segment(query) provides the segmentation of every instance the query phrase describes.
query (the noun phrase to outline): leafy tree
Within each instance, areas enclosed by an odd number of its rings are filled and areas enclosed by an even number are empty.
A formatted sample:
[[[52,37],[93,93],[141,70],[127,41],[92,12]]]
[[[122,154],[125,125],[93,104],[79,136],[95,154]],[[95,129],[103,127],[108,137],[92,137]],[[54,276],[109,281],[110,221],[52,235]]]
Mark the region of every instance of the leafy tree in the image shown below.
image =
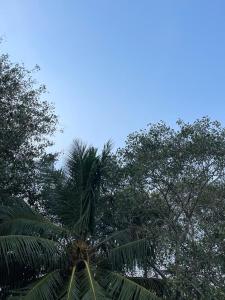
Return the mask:
[[[96,230],[99,221],[96,217],[96,208],[99,203],[103,180],[110,158],[110,145],[106,144],[100,156],[94,147],[87,147],[79,142],[75,142],[66,166],[66,171],[63,177],[63,184],[55,190],[57,201],[51,203],[45,202],[45,208],[53,222],[36,212],[24,203],[9,208],[3,206],[0,210],[0,233],[1,281],[0,285],[5,294],[11,294],[11,298],[21,297],[25,299],[109,299],[158,299],[154,290],[158,292],[160,283],[153,279],[144,281],[141,277],[133,276],[134,271],[143,268],[147,258],[151,259],[154,255],[154,249],[148,237],[140,228],[133,226],[125,230],[117,231],[109,236],[101,237]],[[17,265],[21,266],[25,271],[31,269],[31,275],[28,274],[22,282],[18,282],[17,277],[13,277]],[[9,273],[6,282],[4,280],[5,269]],[[10,292],[16,287],[16,291]]]
[[[0,57],[0,149],[0,198],[2,202],[9,202],[10,198],[20,198],[25,199],[34,204],[40,194],[41,189],[40,182],[44,178],[41,174],[42,167],[50,162],[55,160],[55,155],[47,154],[46,150],[52,143],[49,138],[54,132],[56,128],[57,120],[53,107],[47,101],[43,100],[43,96],[46,90],[45,86],[36,84],[32,76],[35,70],[29,71],[22,65],[12,63],[7,55],[2,54]]]
[[[203,118],[191,124],[179,121],[177,130],[171,128],[164,123],[150,125],[148,129],[130,135],[124,148],[119,150],[117,159],[121,175],[121,183],[113,190],[109,187],[112,197],[112,205],[106,209],[110,212],[113,227],[140,225],[146,229],[155,247],[155,259],[145,267],[146,274],[152,274],[152,267],[159,278],[165,278],[171,288],[170,299],[225,299],[224,278],[225,271],[224,239],[225,183],[225,130],[219,122],[213,122],[208,118]]]

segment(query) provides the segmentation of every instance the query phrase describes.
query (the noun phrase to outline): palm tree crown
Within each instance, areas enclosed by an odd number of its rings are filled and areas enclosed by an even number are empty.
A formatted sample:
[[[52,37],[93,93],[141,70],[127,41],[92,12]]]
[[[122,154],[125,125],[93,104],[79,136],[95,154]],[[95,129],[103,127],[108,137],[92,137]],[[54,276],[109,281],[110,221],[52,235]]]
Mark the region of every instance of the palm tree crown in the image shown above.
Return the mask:
[[[95,230],[96,226],[95,210],[100,198],[102,179],[107,169],[107,164],[110,159],[110,143],[106,144],[101,154],[98,153],[96,148],[87,146],[75,140],[67,162],[61,185],[56,188],[54,196],[45,203],[44,214],[48,214],[48,218],[37,212],[24,202],[19,205],[8,207],[2,206],[0,210],[0,254],[1,260],[0,283],[1,291],[11,299],[65,299],[69,300],[76,299],[119,299],[123,300],[138,299],[158,299],[151,285],[144,287],[140,279],[140,283],[132,277],[132,271],[143,268],[144,264],[154,256],[153,246],[139,228],[129,228],[122,231],[117,231],[111,235],[103,238],[96,234]]]

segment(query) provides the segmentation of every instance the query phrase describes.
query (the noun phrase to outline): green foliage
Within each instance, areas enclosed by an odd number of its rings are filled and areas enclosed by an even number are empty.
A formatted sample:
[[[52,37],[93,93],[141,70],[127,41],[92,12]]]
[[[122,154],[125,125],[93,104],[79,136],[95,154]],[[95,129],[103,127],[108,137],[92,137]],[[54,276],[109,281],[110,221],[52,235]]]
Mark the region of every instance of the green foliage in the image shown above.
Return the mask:
[[[14,235],[26,234],[27,235],[36,235],[44,237],[53,237],[51,238],[57,240],[60,238],[64,238],[69,235],[69,231],[61,226],[53,223],[49,220],[38,213],[28,205],[25,202],[21,207],[19,206],[9,207],[5,206],[1,206],[0,213],[0,234],[4,235],[9,232]]]
[[[79,295],[78,290],[76,286],[76,282],[75,275],[76,267],[75,265],[72,269],[71,276],[69,280],[69,282],[66,295],[66,299],[69,300],[75,299],[79,299]]]
[[[44,177],[42,172],[45,165],[55,161],[55,155],[47,154],[45,149],[52,144],[49,138],[55,131],[57,120],[53,107],[43,97],[46,90],[45,86],[38,85],[32,77],[35,70],[29,71],[22,65],[12,63],[7,55],[2,54],[0,57],[0,129],[0,201],[5,203],[9,202],[11,197],[16,198],[28,199],[33,204],[40,196],[40,189]]]
[[[152,247],[147,237],[139,240],[134,228],[116,232],[112,236],[108,235],[104,238],[94,233],[99,221],[96,217],[96,207],[100,202],[102,191],[103,179],[107,170],[107,165],[110,160],[110,145],[106,144],[100,156],[95,148],[85,146],[76,141],[68,160],[66,169],[60,189],[56,186],[54,192],[58,194],[57,202],[42,202],[42,210],[49,213],[51,219],[58,223],[52,222],[24,203],[10,207],[1,206],[0,211],[0,249],[3,267],[0,271],[0,285],[6,295],[23,299],[91,299],[95,300],[106,299],[115,299],[115,295],[124,300],[137,299],[157,299],[154,290],[147,289],[126,277],[126,273],[135,271],[137,267],[142,268],[152,254]],[[11,271],[10,275],[10,282],[5,283],[3,279],[4,263],[10,272],[13,262],[25,265],[29,265],[34,272],[32,277],[28,280],[24,280],[20,283]],[[71,189],[72,193],[68,198],[67,189]],[[109,286],[107,281],[111,278],[112,282]]]
[[[121,266],[126,265],[126,268],[132,270],[136,267],[140,266],[141,267],[146,262],[143,262],[143,258],[150,257],[152,258],[153,256],[152,246],[148,240],[144,239],[141,239],[133,241],[121,245],[117,247],[113,248],[110,254],[110,259],[115,270],[117,266]]]
[[[10,297],[10,299],[14,299],[16,300],[17,298],[27,300],[37,299],[44,300],[52,299],[53,300],[55,299],[57,295],[57,291],[58,291],[62,284],[62,280],[58,270],[56,270],[44,276],[26,288],[22,289],[18,292],[18,296],[14,295],[15,296]]]
[[[208,118],[203,118],[191,124],[178,121],[176,130],[162,122],[130,135],[124,148],[118,150],[116,154],[111,154],[111,146],[108,142],[100,154],[95,148],[75,140],[65,166],[61,171],[54,168],[55,155],[46,153],[46,148],[53,143],[49,139],[54,132],[57,122],[53,107],[43,99],[46,87],[37,85],[32,77],[33,71],[27,71],[23,65],[12,64],[7,55],[0,55],[0,62],[0,252],[0,299],[65,299],[89,300],[113,299],[130,300],[161,299],[182,300],[225,299],[224,277],[225,271],[224,238],[225,184],[225,130],[219,122],[213,122]]]
[[[127,299],[134,299],[151,300],[155,300],[160,299],[142,286],[133,281],[126,277],[114,272],[109,272],[111,273],[107,274],[103,281],[103,285],[108,288],[107,289],[109,294],[111,295],[112,299],[116,299],[120,300]]]
[[[55,199],[49,198],[43,204],[48,211],[57,218],[59,222],[72,229],[73,228],[80,233],[86,234],[87,232],[92,230],[95,226],[94,221],[96,202],[99,197],[102,178],[104,174],[111,146],[107,142],[100,156],[97,153],[97,149],[93,147],[88,147],[77,140],[75,140],[70,153],[66,164],[65,171],[62,175],[62,179],[56,187],[54,187]]]
[[[37,265],[53,266],[57,265],[58,253],[58,249],[56,244],[52,240],[39,237],[28,236],[22,235],[8,235],[6,236],[0,236],[0,249],[1,259],[4,264],[6,264],[9,274],[10,270],[9,265],[15,261],[22,264]]]
[[[225,204],[224,200],[225,172],[225,129],[217,122],[213,122],[208,118],[203,118],[191,124],[187,124],[181,121],[177,123],[178,128],[175,130],[162,123],[150,125],[148,129],[133,133],[128,138],[125,148],[118,150],[118,163],[121,167],[121,184],[114,188],[112,205],[108,208],[116,228],[122,228],[125,224],[142,226],[147,233],[154,246],[155,256],[154,260],[149,262],[145,269],[145,274],[151,274],[153,266],[155,275],[167,280],[171,290],[170,299],[222,299],[224,291],[224,218]]]

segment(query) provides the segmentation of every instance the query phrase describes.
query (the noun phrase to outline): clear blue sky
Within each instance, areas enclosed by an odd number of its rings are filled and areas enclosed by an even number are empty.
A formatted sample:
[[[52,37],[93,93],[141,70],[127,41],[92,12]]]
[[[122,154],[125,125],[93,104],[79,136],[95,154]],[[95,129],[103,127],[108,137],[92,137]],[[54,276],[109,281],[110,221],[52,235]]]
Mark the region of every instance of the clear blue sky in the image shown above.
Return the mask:
[[[65,134],[56,136],[56,149],[67,150],[73,138],[78,137],[87,142],[101,147],[104,142],[110,138],[114,141],[115,147],[121,146],[129,133],[145,127],[148,123],[163,120],[173,126],[178,118],[190,121],[206,115],[225,123],[225,0],[219,0],[128,0],[63,0],[0,0],[0,34],[7,40],[1,47],[10,54],[13,61],[23,61],[28,68],[38,63],[42,68],[38,78],[48,86],[49,100],[54,102]]]

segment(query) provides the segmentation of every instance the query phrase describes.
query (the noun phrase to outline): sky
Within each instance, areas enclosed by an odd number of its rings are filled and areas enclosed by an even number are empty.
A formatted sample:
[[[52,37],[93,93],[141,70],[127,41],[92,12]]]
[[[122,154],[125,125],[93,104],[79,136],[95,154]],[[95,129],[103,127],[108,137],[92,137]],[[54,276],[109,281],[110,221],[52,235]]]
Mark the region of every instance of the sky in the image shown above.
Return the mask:
[[[0,35],[5,39],[1,46],[1,51],[8,52],[12,61],[23,62],[28,69],[37,64],[42,68],[36,78],[48,87],[47,99],[55,104],[56,111],[60,118],[60,127],[64,132],[55,135],[55,149],[66,153],[75,137],[100,148],[109,138],[113,141],[115,149],[123,146],[128,134],[144,128],[149,124],[162,120],[174,127],[178,118],[189,122],[206,115],[225,123],[225,0],[217,0],[109,0],[0,0]]]

